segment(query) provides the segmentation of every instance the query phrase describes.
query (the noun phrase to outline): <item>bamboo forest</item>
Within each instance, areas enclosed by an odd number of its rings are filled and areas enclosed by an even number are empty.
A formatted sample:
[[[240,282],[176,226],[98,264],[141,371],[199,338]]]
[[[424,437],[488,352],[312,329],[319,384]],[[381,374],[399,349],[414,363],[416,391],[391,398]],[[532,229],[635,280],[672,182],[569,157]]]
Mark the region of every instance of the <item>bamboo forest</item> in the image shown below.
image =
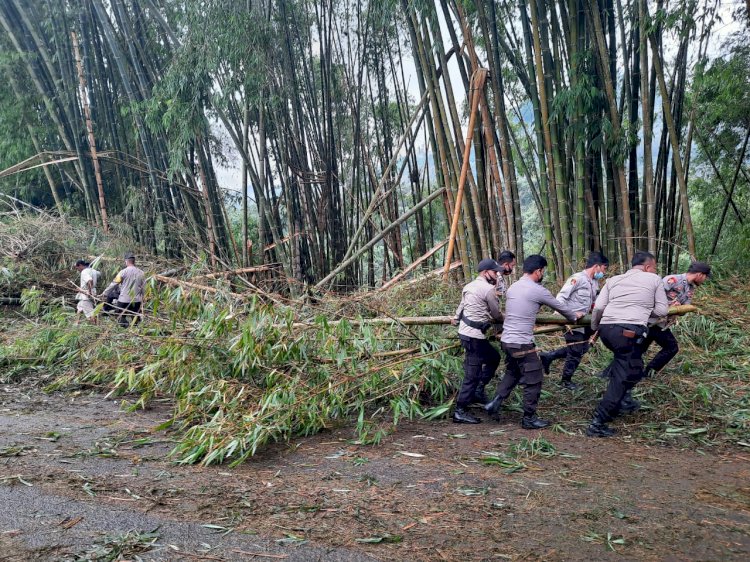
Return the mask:
[[[0,505],[0,559],[29,560],[592,560],[621,555],[629,559],[746,560],[750,553],[750,335],[750,0],[0,0]]]

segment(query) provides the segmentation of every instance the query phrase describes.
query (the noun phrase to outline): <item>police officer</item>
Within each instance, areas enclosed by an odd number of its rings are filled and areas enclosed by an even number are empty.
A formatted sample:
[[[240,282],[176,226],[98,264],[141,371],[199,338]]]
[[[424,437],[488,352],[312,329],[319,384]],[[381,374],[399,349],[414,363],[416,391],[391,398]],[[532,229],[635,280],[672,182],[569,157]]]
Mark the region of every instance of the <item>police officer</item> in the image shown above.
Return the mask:
[[[510,394],[514,387],[520,383],[524,386],[522,428],[527,429],[542,429],[551,423],[535,416],[543,378],[543,368],[533,340],[533,330],[537,314],[542,304],[555,309],[572,322],[583,316],[559,301],[541,284],[547,264],[546,259],[539,255],[531,255],[524,260],[523,265],[524,276],[507,290],[505,317],[501,339],[501,346],[505,354],[506,371],[497,388],[495,398],[485,406],[486,411],[493,415],[497,414],[503,402]]]
[[[497,262],[502,267],[501,275],[498,274],[495,288],[498,298],[501,304],[505,296],[507,289],[507,283],[505,277],[509,278],[515,269],[516,265],[516,255],[506,249],[500,253]],[[486,396],[485,391],[486,387],[494,376],[494,370],[486,369],[482,369],[482,380],[478,383],[471,403],[483,406],[489,401]]]
[[[647,326],[650,317],[665,317],[668,312],[668,302],[662,281],[656,273],[656,258],[648,252],[637,252],[632,259],[632,268],[623,274],[612,278],[606,283],[596,300],[592,316],[591,328],[598,331],[602,341],[615,355],[609,367],[610,376],[607,388],[597,407],[587,431],[587,436],[608,437],[615,432],[607,425],[619,412],[621,403],[627,391],[633,388],[643,376],[642,344],[648,331]]]
[[[515,254],[510,251],[506,250],[499,254],[497,261],[502,268],[502,276],[499,276],[496,286],[496,291],[500,299],[504,298],[507,291],[508,285],[505,278],[509,278],[515,269],[517,263]]]
[[[603,277],[609,264],[608,260],[601,252],[591,252],[586,263],[586,268],[570,277],[557,295],[557,299],[567,305],[576,312],[589,313],[594,303],[598,289],[598,280]],[[550,365],[555,360],[565,358],[560,386],[569,390],[575,390],[579,388],[578,384],[572,382],[572,377],[583,356],[590,348],[588,341],[593,333],[589,327],[578,327],[566,332],[564,336],[567,345],[551,352],[539,353],[545,374],[549,374]]]
[[[686,274],[667,275],[663,279],[663,283],[670,306],[686,305],[691,303],[695,289],[706,281],[712,272],[710,266],[704,262],[694,262],[689,267]],[[667,364],[679,351],[678,343],[671,330],[669,321],[654,323],[649,329],[647,336],[643,344],[644,354],[653,341],[662,348],[647,365],[645,369],[645,376],[647,377],[662,370]]]
[[[484,380],[491,380],[500,361],[500,355],[490,343],[485,334],[493,323],[501,323],[503,319],[495,287],[503,268],[494,260],[485,258],[478,265],[479,276],[463,288],[462,298],[452,323],[459,326],[459,337],[465,350],[464,367],[464,380],[456,402],[456,407],[452,418],[455,423],[480,424],[480,419],[470,414],[467,410],[468,406],[473,403],[477,388]]]

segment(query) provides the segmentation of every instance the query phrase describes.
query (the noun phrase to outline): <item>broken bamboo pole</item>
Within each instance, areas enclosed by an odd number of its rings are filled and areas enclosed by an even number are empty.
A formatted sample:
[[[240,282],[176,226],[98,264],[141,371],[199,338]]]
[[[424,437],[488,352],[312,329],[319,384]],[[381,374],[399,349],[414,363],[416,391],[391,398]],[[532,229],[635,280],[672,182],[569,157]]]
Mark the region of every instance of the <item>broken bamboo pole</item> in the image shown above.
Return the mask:
[[[345,321],[354,327],[369,325],[390,325],[399,324],[407,326],[450,325],[454,316],[423,316],[419,317],[384,317],[353,320],[347,319],[327,322],[330,327]],[[543,329],[550,328],[550,331],[558,331],[551,328],[565,329],[566,325],[581,327],[590,325],[591,319],[590,315],[583,316],[577,323],[572,323],[562,316],[556,314],[552,315],[537,315],[535,333],[546,333],[546,331],[537,331]],[[693,312],[697,312],[698,308],[692,305],[671,306],[667,315],[672,316],[679,316]],[[291,324],[293,328],[301,328],[312,327],[317,324],[300,322]]]
[[[384,291],[391,287],[400,281],[421,264],[428,259],[444,246],[448,243],[447,239],[440,242],[430,250],[416,260],[400,273],[381,286],[377,291]]]
[[[472,84],[471,91],[474,93],[471,101],[471,108],[464,149],[463,159],[460,177],[455,201],[447,252],[445,257],[444,272],[445,281],[447,280],[453,253],[460,215],[464,189],[468,174],[469,168],[469,163],[479,100],[482,97],[487,73],[487,69],[478,69],[472,78]]]
[[[227,278],[234,275],[239,275],[249,273],[265,272],[282,266],[280,263],[270,263],[262,265],[246,267],[235,269],[216,272],[197,276],[193,279],[202,279]]]
[[[221,293],[227,294],[233,297],[241,299],[244,298],[244,295],[212,287],[175,279],[156,274],[154,278],[158,281],[165,284],[195,290],[209,292],[214,294]]]
[[[72,41],[79,79],[79,85],[81,101],[84,112],[90,150],[97,186],[97,191],[103,230],[105,233],[109,233],[109,227],[107,211],[100,166],[98,158],[91,114],[88,98],[88,90],[79,49],[79,45],[76,33],[71,30],[71,35]]]

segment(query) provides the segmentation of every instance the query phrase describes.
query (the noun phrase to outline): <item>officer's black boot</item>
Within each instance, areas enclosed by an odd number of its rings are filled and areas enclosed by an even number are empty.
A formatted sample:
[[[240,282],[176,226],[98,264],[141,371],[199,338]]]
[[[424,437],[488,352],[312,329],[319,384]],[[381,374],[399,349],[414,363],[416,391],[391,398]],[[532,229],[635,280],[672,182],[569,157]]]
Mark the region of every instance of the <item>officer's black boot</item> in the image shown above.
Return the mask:
[[[549,374],[551,364],[554,359],[551,353],[543,352],[538,354],[539,355],[543,368],[545,374]]]
[[[641,408],[641,403],[632,397],[632,390],[628,390],[625,394],[623,398],[620,403],[619,413],[624,414],[628,414],[633,413],[637,411]]]
[[[597,414],[595,414],[593,419],[588,427],[586,432],[587,436],[592,437],[610,437],[615,434],[615,430],[609,427],[603,419]]]
[[[472,398],[472,404],[479,404],[483,406],[487,404],[488,400],[485,394],[485,383],[479,383],[476,388],[474,394]]]
[[[562,378],[559,384],[562,388],[567,390],[574,391],[580,389],[580,385],[579,385],[575,383],[569,378]]]
[[[484,406],[485,409],[489,414],[494,416],[497,415],[502,405],[503,400],[497,395],[493,399],[493,400],[488,403]]]
[[[529,416],[524,415],[523,419],[521,424],[523,429],[527,429],[531,430],[538,429],[542,429],[547,427],[552,423],[546,420],[539,418],[535,415]]]
[[[456,407],[451,420],[455,423],[459,423],[476,424],[481,423],[481,419],[478,418],[467,412],[464,408]]]

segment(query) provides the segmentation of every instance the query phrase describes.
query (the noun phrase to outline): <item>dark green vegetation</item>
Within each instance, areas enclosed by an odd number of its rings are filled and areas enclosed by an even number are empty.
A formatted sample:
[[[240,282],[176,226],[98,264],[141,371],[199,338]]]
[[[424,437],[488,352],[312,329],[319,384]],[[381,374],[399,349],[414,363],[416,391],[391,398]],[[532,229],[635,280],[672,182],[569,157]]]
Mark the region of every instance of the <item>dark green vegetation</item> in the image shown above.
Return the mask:
[[[435,247],[423,268],[461,259],[460,275],[469,276],[479,259],[509,247],[520,256],[544,249],[559,280],[575,269],[589,249],[602,249],[615,261],[625,262],[637,247],[657,252],[666,271],[682,267],[689,256],[735,267],[747,242],[749,104],[747,12],[744,3],[703,0],[649,3],[642,0],[415,1],[289,0],[283,2],[167,0],[88,0],[59,2],[6,0],[0,3],[0,159],[2,192],[106,230],[125,231],[146,254],[207,261],[215,268],[266,263],[281,263],[284,291],[298,296],[308,285],[345,290],[380,285]],[[460,193],[456,247],[447,259],[444,244]],[[229,165],[237,177],[219,181],[220,167]]]

